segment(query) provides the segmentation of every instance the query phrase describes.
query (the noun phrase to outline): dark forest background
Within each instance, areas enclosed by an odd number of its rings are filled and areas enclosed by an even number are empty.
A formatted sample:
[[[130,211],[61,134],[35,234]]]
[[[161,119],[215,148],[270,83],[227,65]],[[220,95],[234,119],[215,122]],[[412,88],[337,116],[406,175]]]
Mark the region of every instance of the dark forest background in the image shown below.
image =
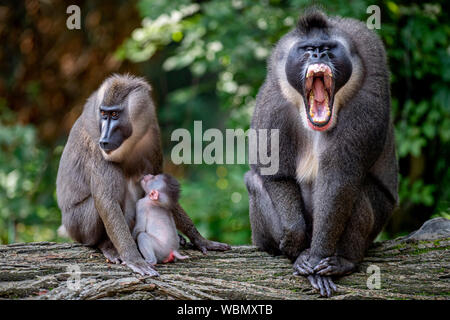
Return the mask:
[[[177,128],[193,129],[193,120],[203,120],[203,130],[210,128],[248,128],[256,94],[265,77],[266,60],[274,43],[295,24],[299,15],[312,2],[297,0],[224,0],[195,1],[183,0],[97,1],[28,0],[24,1],[0,1],[0,243],[27,241],[64,241],[56,235],[61,215],[56,203],[55,180],[60,156],[72,125],[81,112],[85,101],[107,76],[115,72],[127,72],[146,77],[153,87],[153,97],[157,104],[165,154],[165,169],[181,180],[183,187],[181,202],[203,235],[209,238],[236,244],[250,243],[248,196],[242,179],[248,165],[174,165],[170,160],[170,133]],[[448,167],[450,155],[450,34],[448,1],[358,1],[347,2],[318,1],[328,14],[352,17],[365,21],[369,16],[365,9],[374,3],[381,8],[381,29],[377,30],[386,45],[391,71],[392,113],[396,129],[397,152],[400,165],[400,206],[379,239],[395,237],[416,229],[423,221],[435,216],[450,217],[450,172]],[[68,30],[66,26],[66,7],[76,3],[81,9],[81,30]]]

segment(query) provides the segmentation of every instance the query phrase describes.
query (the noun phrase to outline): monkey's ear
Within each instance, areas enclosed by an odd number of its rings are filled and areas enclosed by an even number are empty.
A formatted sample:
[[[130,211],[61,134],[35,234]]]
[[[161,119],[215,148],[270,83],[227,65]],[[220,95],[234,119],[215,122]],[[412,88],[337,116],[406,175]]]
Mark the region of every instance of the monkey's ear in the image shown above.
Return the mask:
[[[150,199],[155,200],[153,201],[157,201],[159,198],[159,192],[156,190],[154,189],[150,191],[149,195]]]
[[[148,175],[144,175],[142,179],[146,182],[150,180],[155,176],[151,174],[146,174]]]
[[[144,179],[143,179],[141,179],[140,182],[142,188],[147,194],[146,183]]]

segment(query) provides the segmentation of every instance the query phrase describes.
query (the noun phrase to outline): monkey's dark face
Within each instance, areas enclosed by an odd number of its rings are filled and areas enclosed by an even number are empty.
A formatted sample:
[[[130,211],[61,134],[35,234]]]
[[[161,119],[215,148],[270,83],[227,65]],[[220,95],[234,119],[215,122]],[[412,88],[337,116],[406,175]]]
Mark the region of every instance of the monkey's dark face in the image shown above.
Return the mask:
[[[105,106],[101,105],[99,109],[100,115],[99,119],[100,123],[99,124],[101,135],[99,141],[99,146],[104,152],[108,154],[117,149],[121,146],[124,140],[131,136],[132,132],[131,126],[129,124],[126,116],[124,113],[124,109],[120,106]]]
[[[348,81],[352,73],[352,64],[345,48],[339,41],[323,38],[307,38],[309,39],[299,41],[293,45],[289,52],[286,62],[285,69],[287,79],[290,85],[298,91],[302,96],[304,101],[307,121],[310,128],[319,131],[324,131],[329,129],[337,112],[334,107],[334,98],[339,89]]]

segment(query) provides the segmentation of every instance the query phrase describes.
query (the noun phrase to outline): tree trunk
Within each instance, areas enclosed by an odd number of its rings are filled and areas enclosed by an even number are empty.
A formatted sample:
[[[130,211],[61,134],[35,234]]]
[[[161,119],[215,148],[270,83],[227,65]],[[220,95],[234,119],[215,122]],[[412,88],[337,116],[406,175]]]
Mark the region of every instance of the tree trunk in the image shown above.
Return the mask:
[[[71,243],[38,242],[34,243],[20,243],[0,246],[0,298],[17,299],[316,299],[321,298],[304,277],[293,276],[292,263],[283,256],[272,256],[251,246],[238,246],[227,252],[209,252],[205,255],[191,249],[181,250],[182,254],[189,255],[189,259],[159,266],[160,278],[143,277],[131,272],[126,266],[109,264],[98,250]],[[450,295],[450,233],[449,220],[440,218],[428,221],[421,229],[407,237],[376,243],[369,250],[358,271],[335,281],[339,291],[330,299],[449,299]],[[380,287],[375,289],[377,274],[367,273],[368,270],[379,270]]]

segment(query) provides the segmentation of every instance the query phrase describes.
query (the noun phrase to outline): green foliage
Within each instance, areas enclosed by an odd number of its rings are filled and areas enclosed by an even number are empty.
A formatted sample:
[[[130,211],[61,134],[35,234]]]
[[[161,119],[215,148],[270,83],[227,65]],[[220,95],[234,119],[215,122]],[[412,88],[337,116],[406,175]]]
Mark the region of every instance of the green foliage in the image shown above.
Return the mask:
[[[0,243],[7,243],[19,241],[35,241],[54,240],[56,236],[56,229],[60,222],[60,215],[56,203],[56,199],[54,191],[54,177],[56,172],[52,166],[58,162],[59,152],[50,152],[40,147],[36,137],[36,131],[32,126],[12,125],[3,125],[0,121],[0,150],[1,154],[0,161]]]
[[[448,24],[448,14],[440,4],[410,4],[406,2],[397,4],[388,1],[388,9],[389,18],[397,24],[388,28],[382,28],[381,33],[387,45],[392,73],[392,88],[393,114],[396,127],[396,139],[398,153],[400,160],[409,159],[412,167],[409,171],[401,170],[402,177],[399,194],[402,203],[413,203],[440,210],[448,210],[450,206],[448,190],[450,186],[450,172],[448,168],[448,150],[450,143],[450,93],[448,89],[450,80],[450,28]],[[418,170],[416,164],[421,161],[426,162],[426,167]]]
[[[248,213],[248,197],[246,188],[242,181],[247,166],[230,165],[226,166],[205,166],[197,171],[199,175],[190,177],[181,181],[182,187],[181,205],[183,206],[195,223],[201,234],[210,239],[215,239],[235,244],[249,243],[250,235],[250,227]]]

